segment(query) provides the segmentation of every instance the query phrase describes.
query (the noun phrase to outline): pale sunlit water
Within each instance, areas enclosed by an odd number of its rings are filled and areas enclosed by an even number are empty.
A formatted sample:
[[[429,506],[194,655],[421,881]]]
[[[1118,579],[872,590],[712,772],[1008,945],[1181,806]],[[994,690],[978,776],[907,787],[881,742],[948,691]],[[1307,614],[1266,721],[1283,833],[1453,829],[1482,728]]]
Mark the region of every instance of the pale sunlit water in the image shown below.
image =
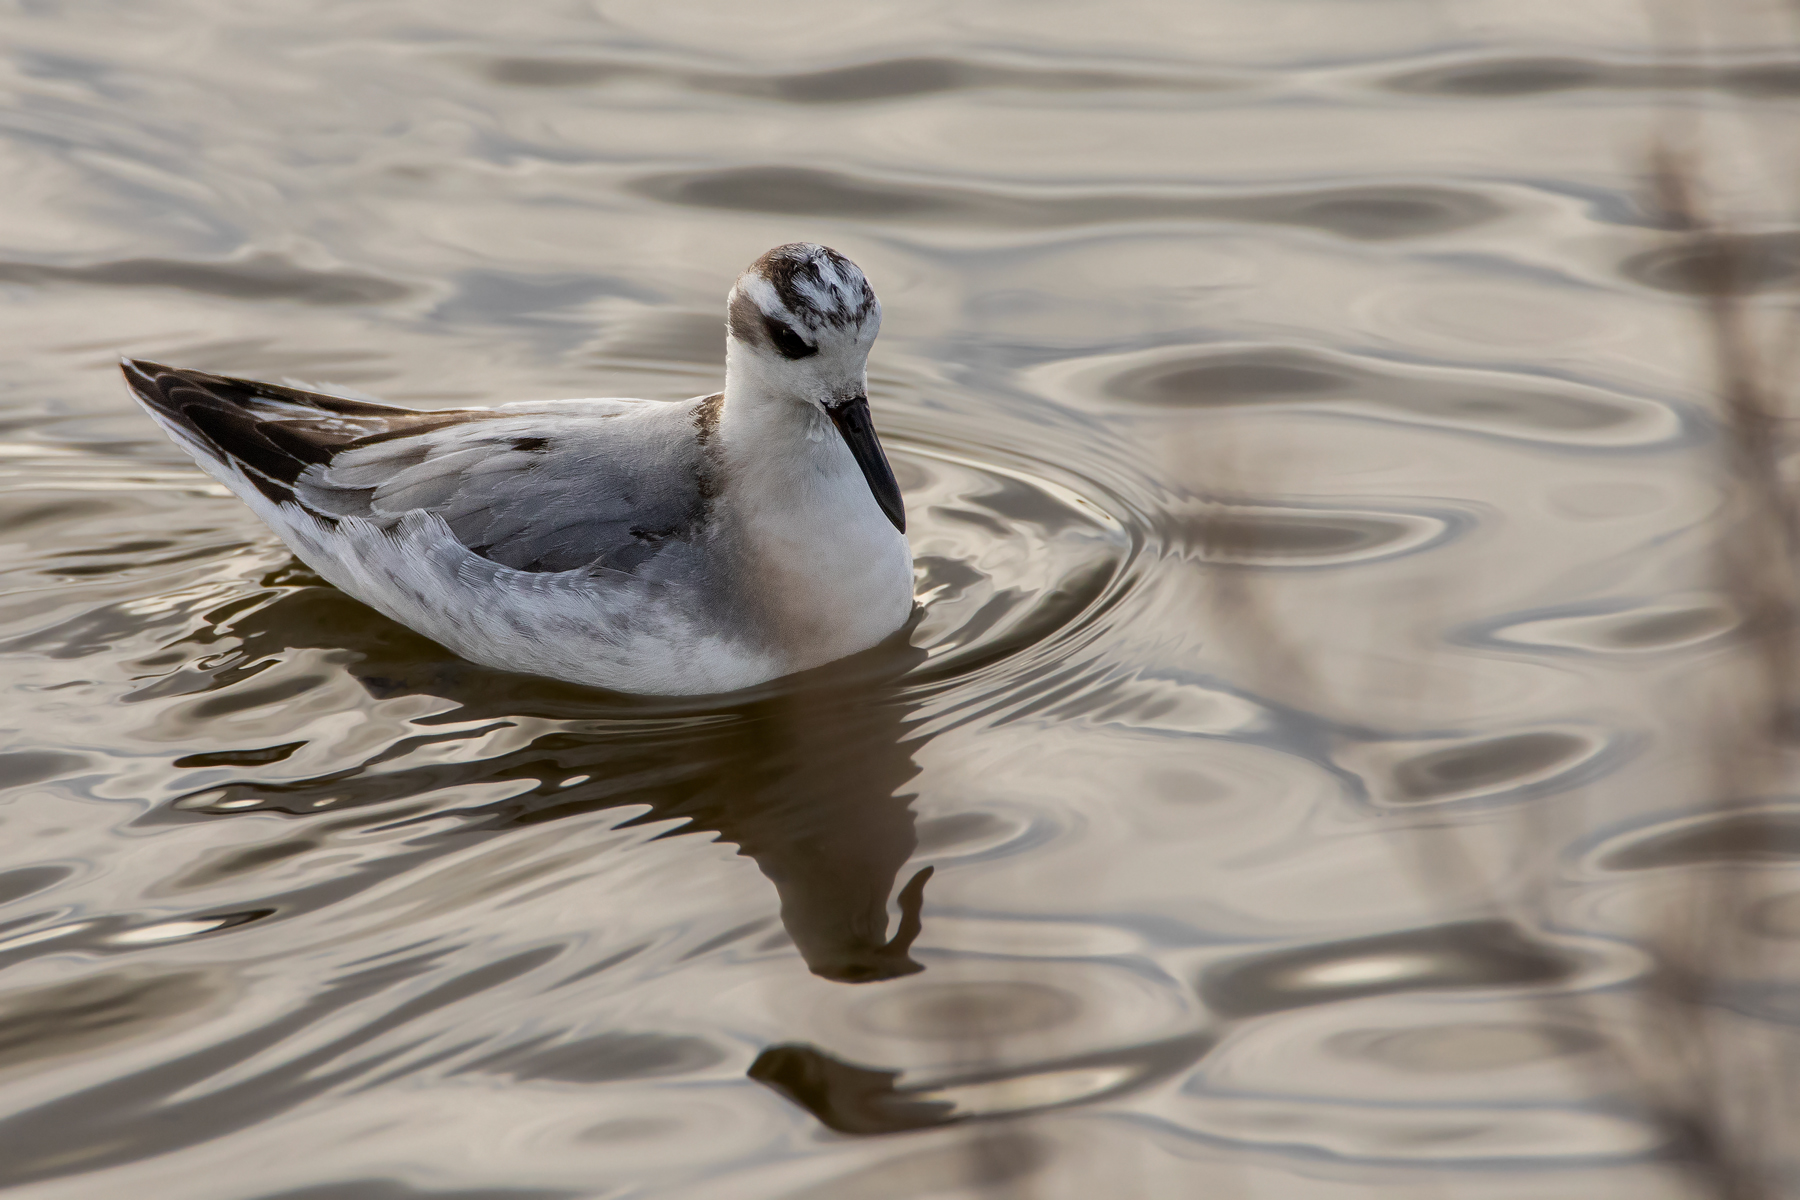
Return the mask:
[[[1779,872],[1800,855],[1800,816],[1773,797],[1774,843],[1698,817],[1686,696],[1722,657],[1735,617],[1710,583],[1707,520],[1720,502],[1691,244],[1647,214],[1641,185],[1648,144],[1672,108],[1754,131],[1800,117],[1800,61],[1769,24],[1746,23],[1722,56],[1661,65],[1646,14],[1633,4],[1302,0],[1069,4],[8,2],[0,13],[0,1103],[0,1184],[27,1200],[360,1200],[614,1197],[1676,1196],[1658,1129],[1586,1070],[1602,1034],[1544,998],[1607,998],[1644,976],[1637,901],[1708,863]],[[719,386],[725,290],[762,249],[799,239],[827,242],[864,266],[886,309],[870,392],[908,502],[922,611],[909,643],[742,697],[681,703],[618,697],[476,669],[325,586],[133,408],[113,364],[121,353],[222,373],[332,384],[423,407],[580,395],[694,396]],[[1800,243],[1768,213],[1752,230],[1765,295],[1800,279]],[[1760,911],[1757,937],[1800,939],[1800,890]],[[1729,159],[1725,188],[1753,209],[1755,163]],[[1774,992],[1745,1018],[1790,1023],[1797,1009]]]

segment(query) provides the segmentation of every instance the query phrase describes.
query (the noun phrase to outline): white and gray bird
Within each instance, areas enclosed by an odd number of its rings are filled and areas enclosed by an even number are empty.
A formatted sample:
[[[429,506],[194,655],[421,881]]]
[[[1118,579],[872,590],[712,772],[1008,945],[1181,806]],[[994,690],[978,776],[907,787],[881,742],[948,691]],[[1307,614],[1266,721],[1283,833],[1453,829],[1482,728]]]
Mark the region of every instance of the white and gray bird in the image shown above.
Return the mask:
[[[872,424],[866,393],[866,359],[880,324],[880,305],[859,268],[829,248],[803,242],[771,249],[742,274],[729,295],[725,391],[680,402],[585,398],[444,411],[413,410],[128,360],[122,366],[137,400],[204,470],[241,498],[305,563],[338,588],[479,664],[634,693],[703,694],[743,688],[868,649],[906,624],[914,599],[901,493]]]

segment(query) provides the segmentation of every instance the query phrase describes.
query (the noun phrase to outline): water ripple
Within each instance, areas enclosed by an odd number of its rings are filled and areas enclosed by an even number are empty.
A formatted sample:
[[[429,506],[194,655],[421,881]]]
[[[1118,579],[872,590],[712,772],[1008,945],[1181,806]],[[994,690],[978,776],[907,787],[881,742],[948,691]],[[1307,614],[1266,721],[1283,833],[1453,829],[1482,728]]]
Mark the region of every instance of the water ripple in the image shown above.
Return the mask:
[[[1225,221],[1308,227],[1355,240],[1378,241],[1445,234],[1497,219],[1505,209],[1499,202],[1476,190],[1412,184],[1333,186],[1242,194],[1198,194],[1171,189],[1118,192],[1035,193],[886,179],[807,167],[769,165],[655,174],[633,181],[628,190],[667,204],[727,210],[842,219],[931,222],[1010,228],[1055,228],[1100,223],[1159,221]]]
[[[1759,233],[1726,235],[1690,234],[1675,237],[1668,244],[1627,257],[1618,269],[1627,279],[1659,291],[1691,296],[1790,291],[1800,282],[1800,231],[1784,230]]]
[[[818,70],[776,74],[760,74],[657,66],[637,60],[512,55],[487,59],[480,64],[482,75],[498,84],[530,88],[586,88],[631,81],[653,80],[700,91],[808,105],[876,102],[960,91],[995,89],[1061,94],[1100,91],[1211,92],[1233,87],[1236,81],[1225,75],[1180,74],[1143,65],[1131,70],[1088,69],[938,56],[887,58]]]
[[[1471,527],[1475,521],[1468,513],[1446,510],[1418,511],[1353,508],[1349,506],[1298,506],[1217,503],[1189,505],[1169,514],[1167,544],[1173,553],[1217,564],[1266,568],[1328,568],[1356,565],[1424,551],[1438,547]]]
[[[1625,734],[1575,727],[1555,727],[1475,736],[1367,742],[1346,750],[1340,758],[1368,781],[1369,791],[1379,805],[1406,807],[1474,801],[1515,801],[1575,787],[1617,767],[1635,746]]]
[[[1800,860],[1800,810],[1789,806],[1730,807],[1717,812],[1670,819],[1614,835],[1590,851],[1585,860],[1601,871],[1626,872],[1682,867],[1735,864],[1784,864]]]
[[[151,258],[135,258],[73,266],[0,260],[0,284],[40,286],[62,284],[139,288],[166,288],[245,301],[284,300],[316,305],[375,305],[392,303],[409,297],[415,289],[399,281],[359,271],[306,268],[280,255],[258,254],[220,262]]]
[[[1539,652],[1611,656],[1642,656],[1686,650],[1715,642],[1738,626],[1737,615],[1716,598],[1701,598],[1686,602],[1634,602],[1623,600],[1561,607],[1493,619],[1473,625],[1457,636],[1465,644],[1499,648],[1527,648]]]
[[[1478,98],[1540,95],[1579,90],[1631,91],[1720,90],[1757,98],[1789,98],[1800,94],[1800,64],[1789,58],[1756,59],[1723,64],[1673,61],[1625,61],[1567,56],[1476,57],[1396,74],[1385,79],[1385,86],[1401,93]]]
[[[1415,990],[1484,989],[1564,983],[1577,973],[1581,960],[1563,949],[1537,940],[1506,921],[1466,922],[1340,941],[1225,962],[1205,969],[1198,986],[1208,1008],[1228,1018],[1261,1015],[1291,1008]]]
[[[1231,344],[1175,347],[1061,362],[1034,371],[1029,382],[1044,393],[1077,405],[1139,406],[1142,410],[1296,410],[1465,431],[1487,436],[1587,449],[1660,447],[1684,435],[1684,418],[1665,404],[1568,380],[1509,372],[1407,364],[1301,346]]]

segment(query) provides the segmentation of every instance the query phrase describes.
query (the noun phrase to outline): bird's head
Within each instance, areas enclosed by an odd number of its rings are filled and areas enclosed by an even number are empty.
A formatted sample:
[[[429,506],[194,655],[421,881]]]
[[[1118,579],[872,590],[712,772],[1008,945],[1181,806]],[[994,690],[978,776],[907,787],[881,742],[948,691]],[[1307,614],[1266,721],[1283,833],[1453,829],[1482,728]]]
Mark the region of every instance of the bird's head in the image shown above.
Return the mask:
[[[860,268],[832,249],[812,243],[794,243],[770,249],[742,272],[730,294],[728,326],[733,369],[741,368],[772,389],[823,406],[865,390],[867,356],[880,328],[881,307]]]
[[[867,355],[880,329],[881,306],[860,268],[836,251],[814,243],[794,243],[770,249],[742,272],[730,294],[728,304],[728,370],[736,386],[762,397],[812,406],[830,418],[852,452],[884,514],[904,533],[904,512],[897,482],[875,435],[867,400]]]

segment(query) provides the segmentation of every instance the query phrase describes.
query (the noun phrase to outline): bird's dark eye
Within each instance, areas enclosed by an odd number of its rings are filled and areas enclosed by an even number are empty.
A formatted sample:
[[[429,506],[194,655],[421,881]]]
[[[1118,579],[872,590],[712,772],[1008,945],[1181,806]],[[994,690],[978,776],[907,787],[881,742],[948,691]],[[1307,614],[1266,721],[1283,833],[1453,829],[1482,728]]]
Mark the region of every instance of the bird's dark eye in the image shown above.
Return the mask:
[[[776,349],[785,357],[791,360],[801,359],[817,353],[819,347],[807,343],[791,328],[783,322],[770,318],[765,318],[766,330]]]

